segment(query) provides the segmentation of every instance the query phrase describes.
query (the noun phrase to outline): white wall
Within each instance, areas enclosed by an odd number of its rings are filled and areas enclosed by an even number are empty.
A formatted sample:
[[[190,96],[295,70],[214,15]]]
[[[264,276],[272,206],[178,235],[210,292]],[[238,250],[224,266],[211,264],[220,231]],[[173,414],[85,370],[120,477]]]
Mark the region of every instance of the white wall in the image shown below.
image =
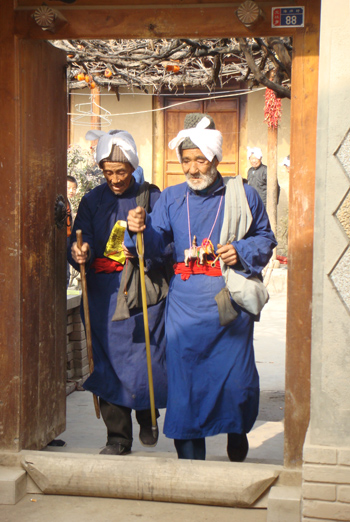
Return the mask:
[[[338,0],[335,7],[334,0],[321,0],[321,19],[317,135],[313,285],[312,315],[311,376],[311,399],[310,424],[303,450],[302,521],[350,521],[350,381],[349,377],[350,317],[350,206],[349,202],[350,184],[350,139],[348,134],[350,118],[350,94],[348,86],[350,79],[350,56],[348,52],[350,16],[349,0]]]
[[[140,164],[144,170],[146,181],[152,181],[152,96],[143,95],[139,93],[132,94],[124,89],[120,89],[120,101],[118,101],[116,94],[104,88],[101,92],[101,106],[111,114],[116,116],[109,116],[104,110],[102,113],[101,126],[102,130],[107,131],[114,129],[125,130],[131,133],[136,143],[140,160]],[[84,139],[86,132],[91,128],[89,115],[83,117],[79,116],[72,116],[73,125],[71,127],[71,143],[78,144],[85,148],[89,148],[91,143]],[[90,111],[90,89],[87,88],[71,95],[71,112],[75,113],[79,108],[86,111]],[[104,119],[107,118],[111,120],[110,124]],[[144,112],[140,114],[131,114],[129,113]]]

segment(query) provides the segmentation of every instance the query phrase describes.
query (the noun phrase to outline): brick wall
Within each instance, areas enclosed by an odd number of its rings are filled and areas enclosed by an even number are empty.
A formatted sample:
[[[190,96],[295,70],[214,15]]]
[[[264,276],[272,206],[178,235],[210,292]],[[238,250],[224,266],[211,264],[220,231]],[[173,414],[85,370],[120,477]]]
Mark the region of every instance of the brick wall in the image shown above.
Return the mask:
[[[82,386],[82,385],[89,375],[89,370],[86,339],[84,327],[80,317],[80,306],[81,296],[69,295],[67,297],[67,380],[66,391],[67,395]]]
[[[350,522],[350,447],[335,447],[312,445],[306,442],[304,446],[303,459],[302,508],[302,522],[314,522],[319,521],[326,522],[343,521]]]

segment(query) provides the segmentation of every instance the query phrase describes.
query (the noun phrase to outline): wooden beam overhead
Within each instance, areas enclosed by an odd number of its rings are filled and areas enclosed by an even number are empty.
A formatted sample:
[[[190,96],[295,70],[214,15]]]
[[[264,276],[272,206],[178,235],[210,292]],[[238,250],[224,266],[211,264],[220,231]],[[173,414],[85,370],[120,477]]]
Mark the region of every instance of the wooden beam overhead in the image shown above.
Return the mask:
[[[33,17],[36,5],[23,9],[17,9],[15,13],[15,31],[17,36],[21,38],[42,39],[97,39],[150,38],[179,38],[183,37],[200,38],[240,37],[265,36],[292,36],[297,29],[293,28],[276,29],[271,27],[271,8],[280,4],[280,2],[271,3],[266,7],[261,3],[265,17],[254,26],[254,32],[242,24],[237,18],[236,13],[238,4],[217,4],[185,5],[138,6],[119,7],[113,6],[102,8],[83,8],[76,6],[62,9],[62,3],[57,10],[63,15],[67,22],[63,27],[59,27],[54,33],[42,30],[36,23]],[[192,20],[197,20],[195,25]]]
[[[74,0],[49,0],[49,5],[53,7],[58,7],[69,10],[72,9],[89,7],[103,9],[107,7],[118,8],[132,7],[138,9],[143,7],[152,9],[156,6],[162,6],[171,9],[175,7],[179,7],[179,2],[173,0],[169,2],[165,0]],[[214,5],[226,8],[234,7],[237,10],[244,0],[234,2],[218,0],[192,0],[181,0],[180,7],[195,6],[205,7]],[[261,9],[270,9],[271,7],[292,6],[296,6],[300,5],[299,0],[261,1],[258,0],[258,4]],[[43,4],[42,0],[17,0],[17,8],[35,9]],[[301,5],[306,5],[303,1]]]

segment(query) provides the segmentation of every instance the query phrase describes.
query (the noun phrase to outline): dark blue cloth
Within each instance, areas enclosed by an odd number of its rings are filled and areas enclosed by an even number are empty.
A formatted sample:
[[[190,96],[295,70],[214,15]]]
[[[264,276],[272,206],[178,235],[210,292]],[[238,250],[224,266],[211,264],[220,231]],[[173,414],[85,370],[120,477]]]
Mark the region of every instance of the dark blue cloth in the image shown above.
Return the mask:
[[[66,287],[68,290],[70,279],[70,265],[68,261],[67,263],[66,280],[67,285]],[[70,239],[71,238],[67,237],[67,248],[70,248]]]
[[[195,274],[185,281],[181,279],[181,275],[175,275],[171,282],[167,299],[166,320],[168,387],[168,399],[164,430],[166,436],[176,439],[194,439],[222,433],[249,433],[257,417],[259,398],[259,379],[255,363],[253,345],[253,332],[254,318],[236,305],[239,317],[227,326],[220,325],[215,295],[224,287],[224,278]],[[144,233],[145,248],[149,255],[160,253],[166,244],[174,241],[174,255],[177,262],[184,262],[184,250],[190,246],[186,197],[188,191],[191,237],[196,234],[198,245],[208,236],[215,220],[221,195],[224,189],[222,184],[209,194],[195,194],[186,183],[165,189],[150,215],[146,217],[146,229]],[[245,271],[244,275],[258,275],[267,263],[276,244],[263,203],[254,189],[245,184],[244,188],[253,218],[249,231],[242,240],[233,242]],[[224,212],[224,204],[211,237],[214,246],[218,245]],[[130,245],[131,236],[125,235],[126,246]]]
[[[186,439],[188,440],[175,439],[174,443],[179,459],[204,460],[206,455],[206,449],[205,438],[198,439]]]
[[[83,241],[89,243],[91,251],[91,258],[87,264],[87,281],[94,361],[94,371],[83,386],[108,402],[138,410],[150,408],[143,316],[141,309],[132,310],[130,319],[118,322],[111,322],[115,310],[122,272],[104,273],[95,273],[94,269],[89,267],[96,257],[102,257],[112,229],[117,220],[126,220],[129,209],[136,208],[136,195],[140,184],[133,181],[130,187],[120,196],[115,195],[106,183],[97,187],[83,197],[77,213],[71,238],[71,244],[76,240],[76,230],[81,229],[83,233]],[[164,315],[165,300],[148,308],[155,400],[157,409],[166,407],[167,386],[165,358]],[[150,191],[150,204],[151,210],[160,194],[159,190],[152,187]],[[70,249],[68,249],[68,259],[75,268],[80,268],[72,259]]]
[[[138,166],[136,170],[133,173],[133,175],[136,181],[140,184],[144,183],[144,175],[143,168],[140,166]]]

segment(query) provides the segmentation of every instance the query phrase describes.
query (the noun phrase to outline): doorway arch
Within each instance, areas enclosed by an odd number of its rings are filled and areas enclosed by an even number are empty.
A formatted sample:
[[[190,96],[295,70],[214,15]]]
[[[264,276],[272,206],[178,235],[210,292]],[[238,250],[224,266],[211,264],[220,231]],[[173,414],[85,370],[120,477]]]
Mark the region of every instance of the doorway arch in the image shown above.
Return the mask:
[[[19,451],[28,444],[23,428],[27,412],[36,410],[35,397],[26,392],[23,359],[30,361],[31,351],[36,349],[26,339],[25,333],[31,326],[29,313],[22,306],[27,281],[23,265],[26,261],[23,229],[28,225],[28,215],[24,214],[22,177],[28,162],[34,161],[30,154],[31,147],[25,149],[21,124],[28,115],[21,113],[23,92],[20,80],[24,62],[21,57],[27,42],[54,39],[92,38],[97,39],[115,38],[192,37],[195,27],[196,37],[224,37],[230,35],[246,37],[280,35],[280,29],[271,28],[271,9],[291,2],[258,2],[265,16],[254,28],[247,28],[237,20],[236,11],[240,3],[222,3],[217,0],[208,0],[204,5],[198,0],[186,0],[177,6],[167,4],[164,0],[133,0],[126,8],[122,1],[108,0],[80,0],[68,5],[56,0],[50,3],[65,19],[55,33],[41,30],[32,18],[33,11],[41,5],[41,0],[18,0],[15,9],[13,0],[3,0],[0,9],[0,33],[2,54],[0,79],[4,110],[2,126],[6,129],[0,141],[0,163],[3,192],[2,229],[3,266],[1,271],[3,284],[1,305],[3,317],[0,334],[0,353],[3,362],[0,377],[3,384],[0,397],[2,426],[6,424],[1,443],[1,449]],[[293,36],[293,66],[291,116],[291,148],[289,232],[289,258],[286,375],[285,437],[285,465],[289,467],[301,466],[303,441],[309,421],[313,233],[318,67],[318,56],[320,13],[320,1],[305,0],[305,27],[284,29],[283,34]],[[33,317],[41,306],[39,291],[33,287],[30,312]],[[36,81],[45,83],[46,71],[38,70]],[[35,187],[28,184],[27,191],[28,198],[34,197]],[[38,378],[40,384],[50,362],[48,361]],[[40,226],[40,215],[30,218]],[[57,90],[63,83],[62,77],[62,83],[57,79]],[[52,219],[52,214],[48,210],[47,219]],[[62,293],[66,288],[62,277]],[[53,96],[52,111],[56,110]],[[52,207],[55,202],[51,201],[46,204]],[[52,427],[51,436],[57,428]],[[52,124],[47,117],[47,126]]]

